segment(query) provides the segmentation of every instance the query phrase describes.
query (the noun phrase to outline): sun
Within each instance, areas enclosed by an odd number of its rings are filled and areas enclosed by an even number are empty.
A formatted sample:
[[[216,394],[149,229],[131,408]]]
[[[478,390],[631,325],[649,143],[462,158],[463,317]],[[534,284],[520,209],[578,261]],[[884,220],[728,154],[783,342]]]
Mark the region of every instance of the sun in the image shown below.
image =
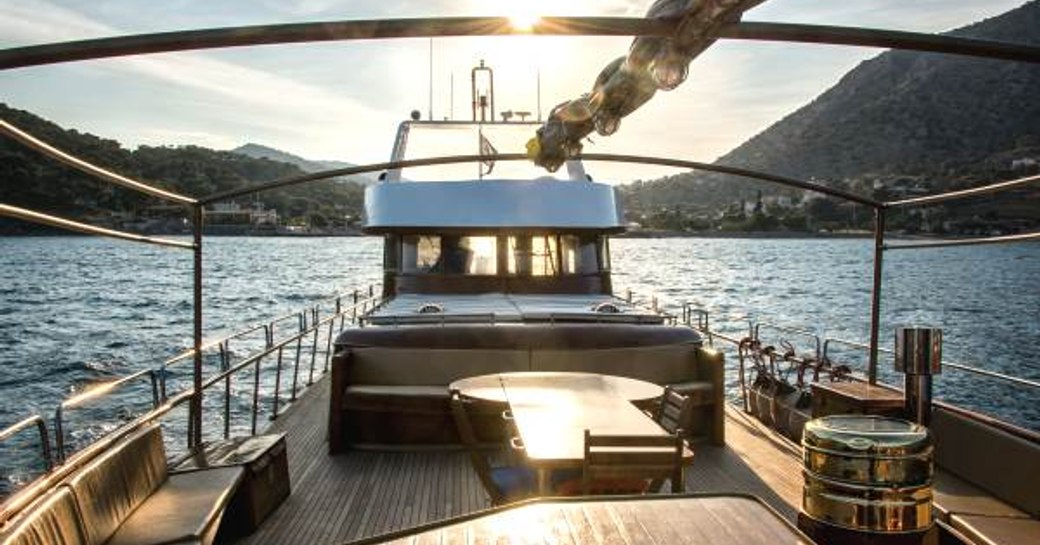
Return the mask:
[[[523,13],[508,15],[510,24],[514,30],[522,32],[530,32],[539,21],[541,17],[535,14]]]
[[[533,0],[514,0],[507,3],[505,10],[505,14],[508,18],[513,29],[519,32],[530,32],[540,20],[544,9],[547,7],[545,2]]]

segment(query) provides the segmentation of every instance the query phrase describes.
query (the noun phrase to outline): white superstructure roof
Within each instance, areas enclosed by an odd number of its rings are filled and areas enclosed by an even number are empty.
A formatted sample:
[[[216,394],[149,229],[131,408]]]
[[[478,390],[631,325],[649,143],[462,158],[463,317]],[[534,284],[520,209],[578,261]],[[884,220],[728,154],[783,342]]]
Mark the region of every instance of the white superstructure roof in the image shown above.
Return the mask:
[[[589,181],[555,180],[484,180],[441,182],[383,182],[367,187],[365,194],[365,230],[371,232],[380,232],[409,229],[434,231],[441,228],[457,229],[528,229],[621,231],[624,225],[619,199],[613,186]]]

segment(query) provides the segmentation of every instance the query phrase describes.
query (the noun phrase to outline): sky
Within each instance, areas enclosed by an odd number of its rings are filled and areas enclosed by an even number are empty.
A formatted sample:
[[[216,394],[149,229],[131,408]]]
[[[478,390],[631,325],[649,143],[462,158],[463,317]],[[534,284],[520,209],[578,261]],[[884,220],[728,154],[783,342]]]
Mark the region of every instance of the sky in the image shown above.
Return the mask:
[[[196,145],[228,150],[251,141],[312,159],[338,160],[361,164],[388,160],[398,124],[414,109],[437,118],[469,119],[469,70],[483,59],[494,69],[497,109],[537,111],[539,86],[542,111],[588,91],[602,67],[627,51],[631,39],[511,36],[507,37],[418,39],[282,45],[157,54],[0,71],[0,100],[65,126],[119,141],[125,146]],[[585,147],[587,152],[644,154],[711,162],[819,95],[860,62],[880,53],[872,48],[724,41],[715,44],[692,63],[688,80],[676,90],[660,93],[624,121],[617,135],[593,138]],[[245,25],[357,19],[476,15],[576,15],[641,16],[652,2],[648,0],[165,0],[157,3],[138,0],[7,0],[0,4],[0,48],[127,34]],[[744,20],[863,26],[925,32],[941,32],[1000,14],[1021,4],[1022,0],[768,0],[744,15]],[[659,177],[676,171],[642,166],[597,164],[586,167],[599,181],[618,182]],[[430,49],[433,53],[431,102]],[[498,146],[500,152],[523,152]]]

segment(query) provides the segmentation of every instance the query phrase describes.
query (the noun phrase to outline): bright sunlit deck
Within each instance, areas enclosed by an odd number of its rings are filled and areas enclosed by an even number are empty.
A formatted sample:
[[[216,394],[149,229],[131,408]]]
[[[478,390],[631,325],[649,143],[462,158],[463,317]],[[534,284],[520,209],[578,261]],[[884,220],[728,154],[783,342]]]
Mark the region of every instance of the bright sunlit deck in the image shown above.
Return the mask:
[[[325,444],[325,423],[329,388],[327,379],[323,379],[288,412],[272,425],[272,430],[288,433],[289,470],[293,493],[254,534],[238,542],[244,545],[311,543],[342,543],[464,514],[491,507],[465,452],[423,451],[401,452],[354,451],[329,457]],[[756,495],[793,523],[801,497],[801,464],[799,447],[770,433],[735,409],[727,408],[725,448],[702,443],[695,445],[694,464],[686,470],[686,492],[738,492]]]

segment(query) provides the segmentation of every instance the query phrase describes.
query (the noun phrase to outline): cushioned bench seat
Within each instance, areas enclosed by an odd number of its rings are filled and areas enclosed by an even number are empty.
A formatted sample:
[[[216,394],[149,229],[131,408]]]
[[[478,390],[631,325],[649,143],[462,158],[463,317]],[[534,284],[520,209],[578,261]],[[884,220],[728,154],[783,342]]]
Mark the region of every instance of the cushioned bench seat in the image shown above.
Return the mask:
[[[227,467],[173,475],[168,475],[161,430],[156,424],[134,432],[75,471],[69,479],[28,509],[0,539],[1,545],[149,545],[186,544],[207,545],[213,542],[223,513],[245,471],[240,467]]]
[[[28,513],[11,528],[0,535],[0,544],[5,545],[86,545],[87,543],[83,535],[74,498],[69,488],[61,487],[35,504]]]
[[[953,527],[977,545],[1027,545],[1040,543],[1040,520],[1029,518],[1019,518],[997,517],[974,515],[960,515],[956,514],[951,516],[950,523]]]
[[[170,475],[166,482],[142,503],[118,529],[106,545],[126,545],[205,544],[213,542],[222,514],[244,473],[242,467],[227,467]]]
[[[932,414],[931,430],[935,444],[936,463],[939,468],[933,486],[935,511],[938,518],[978,545],[1040,545],[1040,462],[1040,441],[1030,440],[943,406],[934,406]]]
[[[464,324],[361,328],[344,332],[336,342],[336,354],[333,361],[329,421],[330,453],[340,452],[349,446],[404,446],[458,444],[458,439],[447,403],[449,383],[463,378],[493,373],[523,371],[568,371],[613,374],[676,387],[683,394],[692,395],[697,409],[691,412],[691,422],[684,429],[723,443],[723,355],[701,348],[700,335],[688,328],[653,325],[603,324]],[[493,442],[502,441],[501,406],[477,407],[474,423],[479,440]]]
[[[937,515],[940,519],[949,522],[951,516],[955,514],[1018,518],[1030,518],[1028,514],[998,499],[984,490],[946,471],[940,470],[935,473],[933,484],[934,507]]]
[[[242,474],[242,468],[231,468],[181,475],[169,480],[161,431],[158,426],[150,426],[133,435],[117,447],[105,452],[76,473],[68,482],[79,507],[87,543],[97,545],[108,542],[122,544],[211,543],[225,507]]]

